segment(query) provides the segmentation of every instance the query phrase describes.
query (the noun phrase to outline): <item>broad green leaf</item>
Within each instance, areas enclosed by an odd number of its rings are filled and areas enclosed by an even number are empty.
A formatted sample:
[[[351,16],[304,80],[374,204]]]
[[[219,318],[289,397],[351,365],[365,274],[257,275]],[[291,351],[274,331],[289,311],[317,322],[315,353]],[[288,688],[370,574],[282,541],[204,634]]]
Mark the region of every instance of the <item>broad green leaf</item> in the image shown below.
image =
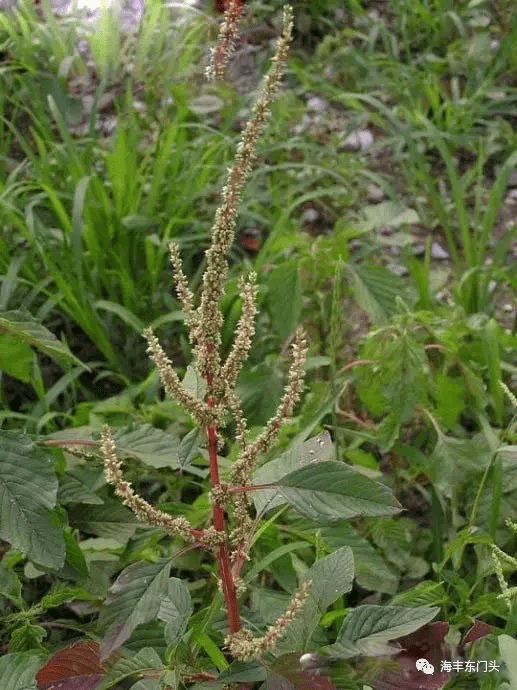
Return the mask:
[[[137,680],[141,671],[153,669],[157,672],[165,669],[164,665],[156,651],[148,647],[142,649],[131,657],[121,659],[116,662],[100,686],[99,690],[113,688],[116,684],[125,680],[129,677]]]
[[[2,508],[0,515],[0,538],[10,542],[15,548],[21,551],[38,564],[56,569],[62,568],[65,557],[65,545],[62,528],[59,524],[58,516],[52,512],[56,502],[58,483],[54,469],[52,456],[46,451],[40,448],[27,437],[11,431],[0,431],[0,504]]]
[[[510,681],[510,687],[514,688],[517,687],[517,641],[513,638],[505,634],[503,634],[497,637],[500,652],[503,660],[506,665],[509,679]]]
[[[296,510],[307,517],[315,520],[331,522],[361,516],[371,516],[392,515],[399,512],[402,508],[388,487],[371,480],[342,463],[336,462],[323,462],[302,467],[287,475],[275,483],[280,489],[287,502]]]
[[[21,595],[21,587],[22,587],[20,579],[18,575],[11,567],[7,567],[3,559],[0,563],[0,597],[5,597],[16,603],[18,607],[21,607],[22,600]]]
[[[397,227],[405,225],[419,223],[420,219],[416,211],[399,202],[385,201],[381,203],[369,205],[363,208],[363,213],[366,219],[358,225],[363,230],[370,231],[378,228],[382,226]]]
[[[136,516],[117,499],[105,499],[102,506],[92,506],[84,504],[78,505],[71,505],[67,510],[71,525],[85,533],[116,540],[120,543],[126,543],[132,536],[140,524]]]
[[[68,363],[73,362],[90,371],[89,367],[83,363],[69,351],[69,349],[62,343],[47,329],[43,326],[30,314],[24,311],[5,311],[0,313],[0,331],[8,334],[22,341],[28,346],[37,348],[58,362]]]
[[[28,652],[8,654],[0,657],[0,677],[2,690],[37,690],[36,675],[44,660],[44,656],[36,656],[34,653]]]
[[[354,561],[352,551],[347,545],[318,560],[308,571],[305,576],[305,580],[312,580],[311,596],[315,601],[320,612],[324,613],[332,603],[352,589],[354,574]]]
[[[265,669],[263,665],[255,662],[246,662],[236,661],[227,669],[222,672],[217,678],[218,682],[224,682],[228,684],[233,683],[255,683],[264,680],[265,676]]]
[[[451,377],[441,372],[436,372],[435,376],[436,388],[435,396],[437,401],[437,414],[442,421],[450,428],[456,424],[461,413],[465,407],[465,386],[462,377]]]
[[[404,297],[406,290],[403,280],[386,268],[372,264],[352,265],[348,264],[347,271],[352,275],[352,285],[355,298],[360,306],[370,315],[374,323],[385,323],[396,311],[396,296]]]
[[[253,483],[257,485],[273,483],[300,467],[312,462],[316,463],[331,460],[334,456],[334,449],[329,432],[325,431],[303,443],[295,443],[279,457],[267,463],[256,471],[253,477]],[[273,510],[281,505],[285,504],[286,500],[277,489],[261,489],[252,493],[257,513]]]
[[[190,363],[187,368],[185,375],[182,381],[183,386],[191,393],[199,399],[203,399],[206,391],[206,383],[199,373],[195,365]]]
[[[108,591],[103,612],[101,616],[101,625],[110,627],[101,645],[101,658],[105,659],[122,646],[138,625],[152,621],[156,618],[163,600],[167,596],[169,575],[171,563],[167,558],[154,563],[137,562],[132,564],[123,570]]]
[[[460,482],[464,482],[468,472],[478,472],[483,470],[490,461],[491,454],[485,438],[481,433],[470,439],[459,439],[447,436],[437,428],[437,441],[430,458],[431,468],[430,477],[435,480],[435,485],[446,497],[451,498],[454,490],[458,487]]]
[[[402,606],[440,606],[446,604],[448,597],[442,582],[424,581],[409,589],[399,593],[392,598],[390,602],[391,605]]]
[[[306,521],[307,527],[303,530],[312,532],[316,529],[326,545],[333,549],[348,545],[352,550],[354,559],[355,575],[356,582],[365,589],[392,594],[397,591],[398,583],[398,577],[388,566],[378,551],[373,547],[369,541],[359,534],[348,521],[343,521],[330,525],[315,525],[310,521]]]
[[[75,468],[79,471],[71,470],[59,477],[59,481],[58,500],[61,505],[76,503],[95,505],[103,505],[103,500],[91,490],[82,473],[83,468]]]
[[[176,644],[184,633],[189,619],[193,611],[193,606],[189,590],[185,582],[178,578],[170,578],[167,584],[167,593],[161,602],[158,614],[158,618],[166,623],[165,636],[167,643],[170,645]]]
[[[433,619],[439,611],[439,607],[424,607],[410,608],[393,606],[363,605],[352,610],[344,621],[335,643],[327,649],[331,656],[345,659],[360,654],[371,656],[389,653],[394,650],[387,643],[400,637],[412,633]]]
[[[12,632],[9,648],[12,653],[30,651],[44,651],[42,644],[43,639],[47,636],[47,632],[45,628],[34,624],[26,623],[17,628]]]
[[[160,677],[151,677],[139,681],[131,686],[131,690],[164,690],[164,685]]]
[[[282,395],[284,383],[278,373],[265,365],[262,365],[253,371],[243,370],[239,377],[237,391],[242,403],[243,411],[249,426],[264,426],[275,413]]]
[[[296,328],[299,320],[301,305],[301,292],[298,260],[290,260],[284,262],[270,273],[268,281],[269,290],[268,297],[268,305],[271,312],[274,330],[282,340],[286,340]]]
[[[25,383],[30,383],[34,365],[34,354],[30,347],[19,337],[0,332],[0,370]]]
[[[179,466],[179,452],[180,442],[176,436],[153,427],[149,423],[139,425],[113,429],[113,437],[119,456],[128,455],[137,459],[150,466],[156,468],[168,467],[176,470]]]
[[[304,575],[304,579],[312,581],[311,592],[302,610],[290,624],[277,646],[277,650],[303,651],[307,649],[321,616],[334,601],[351,590],[353,579],[353,558],[351,548],[344,547],[318,560]]]
[[[192,467],[192,463],[200,454],[200,445],[203,435],[199,429],[191,429],[182,439],[179,445],[178,452],[178,466],[184,471],[194,471],[195,473],[199,472],[199,468]]]

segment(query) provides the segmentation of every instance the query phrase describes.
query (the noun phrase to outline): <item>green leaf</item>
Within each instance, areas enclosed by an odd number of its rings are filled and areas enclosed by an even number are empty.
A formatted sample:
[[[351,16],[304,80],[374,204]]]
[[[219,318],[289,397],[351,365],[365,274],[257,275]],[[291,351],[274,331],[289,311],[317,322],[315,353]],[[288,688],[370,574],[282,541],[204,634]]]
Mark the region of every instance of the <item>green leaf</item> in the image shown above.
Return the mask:
[[[21,592],[21,581],[16,572],[11,567],[6,566],[4,559],[0,563],[0,597],[5,597],[9,599],[20,607],[22,603]]]
[[[164,685],[161,678],[151,677],[139,681],[131,686],[131,690],[164,690]]]
[[[123,681],[129,678],[137,679],[141,671],[157,670],[165,670],[164,665],[156,651],[148,647],[142,649],[130,658],[124,658],[117,661],[108,674],[100,686],[99,690],[107,689],[111,689]]]
[[[2,683],[2,690],[37,690],[36,675],[44,660],[44,656],[37,656],[29,652],[8,654],[0,657],[0,676]]]
[[[457,489],[460,483],[465,481],[469,472],[479,472],[486,468],[492,456],[485,437],[481,433],[471,439],[459,439],[447,436],[437,429],[438,439],[430,458],[431,464],[431,478],[435,480],[435,485],[446,497],[451,498],[453,491]]]
[[[320,434],[302,443],[294,443],[278,458],[272,460],[257,470],[253,477],[253,484],[261,485],[274,483],[296,469],[312,462],[316,463],[331,460],[335,453],[329,432],[325,431]],[[263,489],[252,492],[257,513],[274,510],[287,501],[277,489]]]
[[[301,306],[301,291],[298,261],[294,259],[283,263],[270,273],[268,281],[269,290],[268,297],[268,305],[271,312],[274,330],[282,340],[286,340],[296,328],[299,321]]]
[[[179,460],[180,441],[176,436],[153,427],[149,423],[139,425],[113,429],[113,437],[117,450],[120,455],[124,454],[135,458],[152,467],[157,468],[167,467],[173,469],[178,469],[180,465]]]
[[[255,662],[242,662],[238,661],[231,664],[231,666],[220,674],[217,679],[218,682],[223,682],[228,684],[233,683],[256,683],[265,679],[265,670],[264,666]]]
[[[394,572],[390,569],[378,551],[363,536],[359,535],[349,522],[341,521],[331,525],[316,526],[325,544],[334,549],[344,546],[350,546],[354,555],[355,575],[356,582],[365,589],[392,594],[397,591],[398,579]],[[313,533],[315,528],[312,522],[306,521]]]
[[[352,588],[354,572],[352,550],[348,547],[344,547],[318,560],[304,575],[304,579],[313,581],[310,594],[302,610],[290,624],[277,646],[277,651],[303,651],[307,649],[317,627],[321,617],[328,607],[341,596],[349,592]]]
[[[105,500],[103,506],[92,506],[84,504],[70,506],[67,510],[71,525],[85,533],[116,540],[121,544],[125,544],[128,539],[132,537],[140,523],[135,515],[118,500],[114,498]]]
[[[0,538],[10,542],[15,548],[21,551],[38,564],[54,568],[62,567],[65,557],[65,545],[62,528],[57,517],[52,511],[56,503],[58,481],[54,470],[52,456],[46,451],[38,447],[27,437],[11,431],[0,431],[0,504],[2,508],[0,515]]]
[[[193,605],[188,587],[185,582],[177,578],[170,578],[167,585],[167,594],[162,600],[158,614],[158,618],[166,623],[165,636],[166,640],[169,645],[176,645],[185,631],[188,621],[193,611]]]
[[[511,688],[517,687],[517,641],[513,638],[505,634],[503,634],[497,637],[500,652],[503,660],[506,665],[509,679]]]
[[[465,386],[461,377],[457,377],[453,378],[441,372],[436,372],[435,377],[436,386],[437,414],[450,429],[457,423],[459,416],[465,407]]]
[[[43,627],[26,623],[13,631],[9,646],[10,651],[14,653],[34,650],[35,651],[43,651],[42,641],[47,636],[47,631]]]
[[[283,390],[283,382],[278,373],[262,363],[253,371],[245,369],[240,374],[237,387],[237,392],[242,402],[243,411],[249,426],[264,426],[267,422],[276,412]]]
[[[347,270],[352,278],[352,285],[355,298],[360,306],[370,315],[374,323],[384,323],[396,312],[396,296],[404,297],[406,290],[404,282],[400,277],[394,274],[385,267],[364,263],[360,265],[347,265]]]
[[[146,326],[139,318],[125,307],[119,304],[106,300],[99,300],[94,303],[95,308],[110,312],[116,315],[126,324],[132,328],[136,333],[141,334]]]
[[[64,505],[74,503],[80,503],[94,505],[103,505],[103,500],[90,489],[87,479],[91,480],[91,476],[84,476],[83,468],[76,468],[60,476],[59,481],[58,500],[60,505]],[[97,476],[99,472],[94,472]]]
[[[370,516],[393,515],[403,508],[393,496],[389,488],[364,476],[342,463],[336,462],[324,462],[299,468],[275,483],[280,489],[287,502],[296,510],[311,519],[331,522],[361,516]]]
[[[24,343],[20,337],[0,332],[0,370],[25,383],[29,383],[33,372],[34,360],[34,354],[30,347]]]
[[[108,591],[105,603],[105,608],[101,616],[101,625],[111,627],[101,644],[101,658],[106,659],[127,640],[138,625],[152,621],[157,617],[162,602],[168,593],[168,583],[171,564],[170,559],[162,559],[155,563],[136,562],[132,564],[123,570]]]
[[[43,326],[30,314],[24,311],[5,311],[0,313],[0,332],[7,333],[12,337],[22,341],[29,346],[37,348],[58,362],[67,363],[74,362],[90,372],[90,368],[73,355],[66,346],[62,343],[47,329]]]
[[[192,466],[192,462],[200,455],[200,443],[202,442],[203,434],[199,429],[192,429],[181,440],[178,451],[178,464],[182,471],[193,471],[198,474],[199,469]]]
[[[369,205],[363,208],[363,213],[366,219],[358,225],[364,231],[370,231],[378,228],[382,226],[397,227],[405,225],[419,223],[420,219],[416,211],[399,202],[385,201],[381,203]]]
[[[308,580],[312,580],[311,596],[315,601],[321,613],[325,612],[332,603],[352,589],[354,574],[354,562],[352,550],[347,545],[318,560],[308,571],[304,577]]]
[[[439,611],[439,607],[424,607],[410,608],[393,606],[363,605],[352,610],[344,621],[336,642],[327,649],[331,656],[343,659],[360,654],[371,656],[393,652],[393,648],[386,644],[390,641],[412,633],[433,619]]]
[[[390,604],[400,606],[440,606],[446,604],[448,597],[442,582],[424,581],[396,595],[391,599]]]

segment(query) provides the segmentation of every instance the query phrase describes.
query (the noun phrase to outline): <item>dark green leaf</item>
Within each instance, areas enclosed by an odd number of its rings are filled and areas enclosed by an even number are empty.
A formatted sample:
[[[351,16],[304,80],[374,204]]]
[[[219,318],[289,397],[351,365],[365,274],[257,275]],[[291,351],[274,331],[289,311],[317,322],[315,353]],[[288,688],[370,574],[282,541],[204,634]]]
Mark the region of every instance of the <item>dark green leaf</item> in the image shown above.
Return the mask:
[[[189,590],[185,582],[177,578],[170,578],[167,584],[167,593],[161,602],[158,614],[158,618],[166,623],[165,636],[167,643],[171,645],[177,644],[181,637],[185,631],[189,618],[193,611],[193,606]]]
[[[335,643],[327,649],[333,657],[346,658],[360,654],[372,656],[388,654],[394,651],[393,647],[386,644],[390,641],[414,632],[434,618],[439,611],[438,607],[423,607],[409,608],[393,606],[363,605],[352,610],[344,621]]]
[[[342,463],[336,462],[325,462],[301,467],[274,483],[280,488],[283,495],[289,504],[299,512],[314,520],[326,520],[330,522],[360,516],[371,516],[392,515],[400,511],[402,507],[393,496],[391,490],[386,486],[371,480]]]
[[[40,324],[32,315],[27,312],[21,311],[6,311],[0,313],[0,332],[8,333],[13,337],[15,337],[27,344],[28,346],[37,348],[57,361],[66,363],[73,362],[88,370],[88,366],[84,364],[70,352],[68,348],[62,343],[47,329]]]
[[[272,315],[273,327],[282,340],[286,340],[295,329],[299,321],[301,302],[301,291],[298,264],[298,260],[291,260],[284,263],[271,272],[268,282],[269,287],[268,304]]]
[[[28,437],[9,431],[0,431],[0,504],[2,508],[0,515],[0,537],[10,543],[40,565],[55,568],[63,567],[65,555],[65,545],[62,528],[57,517],[51,510],[56,504],[57,488],[58,484],[51,455],[34,444]]]
[[[156,563],[137,562],[127,567],[118,577],[108,591],[105,608],[101,617],[101,624],[111,626],[101,645],[101,658],[106,659],[126,641],[137,626],[151,621],[157,617],[161,605],[167,594],[169,575],[171,564],[169,559],[162,559]]]

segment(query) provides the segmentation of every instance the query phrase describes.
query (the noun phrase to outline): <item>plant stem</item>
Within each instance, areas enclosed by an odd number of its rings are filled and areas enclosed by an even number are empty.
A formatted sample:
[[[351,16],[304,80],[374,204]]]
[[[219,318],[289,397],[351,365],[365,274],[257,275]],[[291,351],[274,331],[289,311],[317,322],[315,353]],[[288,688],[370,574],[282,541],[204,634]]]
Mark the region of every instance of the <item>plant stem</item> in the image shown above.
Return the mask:
[[[218,545],[217,558],[227,613],[230,632],[237,632],[242,628],[238,607],[235,584],[232,576],[229,552],[226,537],[226,527],[223,506],[218,503],[214,502],[212,511],[213,525],[217,531],[225,533],[225,540]],[[207,430],[209,449],[209,455],[210,475],[212,486],[220,486],[217,452],[217,439],[216,428],[213,424]],[[207,380],[209,387],[212,382],[212,376],[208,375]],[[212,398],[207,401],[210,407],[215,406]]]

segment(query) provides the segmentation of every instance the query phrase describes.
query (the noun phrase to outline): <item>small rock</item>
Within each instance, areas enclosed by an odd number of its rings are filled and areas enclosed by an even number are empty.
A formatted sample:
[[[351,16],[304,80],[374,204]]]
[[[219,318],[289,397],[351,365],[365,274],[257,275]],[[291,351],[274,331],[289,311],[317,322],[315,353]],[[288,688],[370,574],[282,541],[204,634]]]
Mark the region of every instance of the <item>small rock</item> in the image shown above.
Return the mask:
[[[364,129],[353,131],[345,140],[342,147],[349,151],[356,151],[363,150],[371,146],[375,140],[370,130]]]
[[[302,226],[314,223],[319,220],[320,216],[319,212],[312,207],[307,207],[303,212],[300,218],[300,222]]]
[[[327,104],[325,100],[319,97],[315,96],[308,99],[307,104],[307,109],[311,111],[320,112],[324,112],[327,108]]]
[[[431,246],[431,258],[439,260],[449,259],[450,255],[437,243],[433,242]]]
[[[387,267],[392,273],[401,277],[407,275],[408,275],[408,270],[406,267],[399,264],[388,264]]]
[[[384,198],[384,192],[381,187],[374,184],[369,184],[367,188],[367,198],[369,202],[374,203],[380,203]]]

